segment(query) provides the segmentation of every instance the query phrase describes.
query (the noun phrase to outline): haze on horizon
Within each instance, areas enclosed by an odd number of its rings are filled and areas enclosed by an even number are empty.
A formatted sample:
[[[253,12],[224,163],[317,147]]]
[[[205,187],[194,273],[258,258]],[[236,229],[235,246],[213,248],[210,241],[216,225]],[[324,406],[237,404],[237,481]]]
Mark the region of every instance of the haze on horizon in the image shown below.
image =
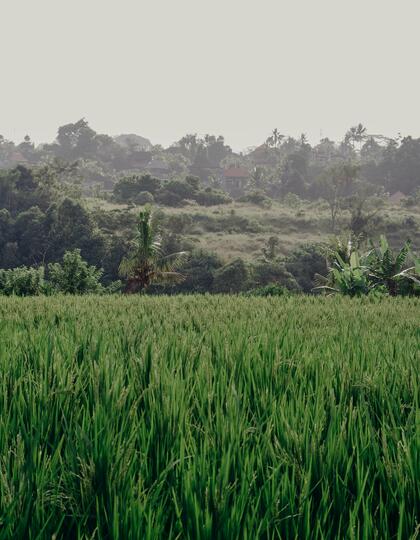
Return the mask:
[[[235,150],[261,143],[275,126],[284,134],[297,136],[304,131],[312,142],[323,136],[338,140],[351,125],[362,122],[370,132],[394,136],[398,133],[420,136],[420,79],[418,67],[420,4],[414,0],[355,0],[348,2],[333,0],[260,0],[212,0],[145,1],[75,0],[68,2],[53,0],[4,0],[0,7],[3,43],[0,112],[0,134],[18,142],[28,133],[37,143],[54,140],[58,126],[85,117],[96,131],[110,134],[135,133],[167,146],[189,132],[222,134]]]

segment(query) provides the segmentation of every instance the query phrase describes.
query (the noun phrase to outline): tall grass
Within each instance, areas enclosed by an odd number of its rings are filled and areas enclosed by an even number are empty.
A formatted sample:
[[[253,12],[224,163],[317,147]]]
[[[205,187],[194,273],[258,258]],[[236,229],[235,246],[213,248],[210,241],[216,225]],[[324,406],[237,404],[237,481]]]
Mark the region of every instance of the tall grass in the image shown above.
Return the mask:
[[[0,539],[98,538],[103,539],[327,539],[416,538],[419,534],[420,506],[419,301],[414,299],[350,300],[343,298],[243,298],[223,297],[69,298],[0,299]]]

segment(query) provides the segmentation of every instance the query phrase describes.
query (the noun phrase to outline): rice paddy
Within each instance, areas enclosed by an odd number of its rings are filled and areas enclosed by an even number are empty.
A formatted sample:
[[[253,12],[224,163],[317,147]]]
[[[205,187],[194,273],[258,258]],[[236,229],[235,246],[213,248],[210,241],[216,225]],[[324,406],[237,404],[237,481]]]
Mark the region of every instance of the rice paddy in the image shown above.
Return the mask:
[[[216,296],[134,297],[87,297],[0,298],[0,539],[8,539],[246,539],[414,539],[420,535],[420,346],[420,300],[399,298],[361,299],[305,297],[259,298]]]

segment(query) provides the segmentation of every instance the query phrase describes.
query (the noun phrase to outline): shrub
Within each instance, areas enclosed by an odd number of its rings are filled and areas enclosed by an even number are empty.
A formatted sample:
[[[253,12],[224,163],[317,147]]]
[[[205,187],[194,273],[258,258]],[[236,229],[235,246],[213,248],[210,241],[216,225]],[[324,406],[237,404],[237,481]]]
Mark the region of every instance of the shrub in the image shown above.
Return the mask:
[[[181,214],[169,216],[166,223],[166,227],[173,233],[179,234],[184,233],[187,228],[192,225],[192,217],[188,214]]]
[[[154,202],[154,196],[148,191],[144,191],[137,193],[139,194],[135,196],[134,201],[137,205],[143,205],[150,204]]]
[[[49,280],[52,291],[67,294],[85,294],[102,292],[103,288],[99,281],[103,273],[102,269],[98,270],[95,266],[89,266],[87,262],[82,259],[79,248],[72,251],[67,251],[63,257],[63,263],[53,263],[48,266]]]
[[[238,199],[240,202],[244,202],[254,204],[266,208],[270,208],[272,204],[272,200],[268,197],[265,194],[262,190],[253,190],[245,193],[245,195]]]
[[[205,206],[212,206],[222,204],[227,204],[233,201],[226,193],[221,191],[210,188],[206,188],[205,190],[202,190],[196,193],[194,197],[198,204]]]
[[[292,274],[302,291],[306,292],[310,292],[315,285],[315,274],[325,275],[328,270],[325,256],[322,251],[322,246],[315,244],[307,244],[299,247],[289,254],[285,261],[286,269]]]
[[[254,284],[258,287],[265,286],[273,283],[291,290],[299,290],[300,288],[294,277],[285,267],[284,263],[276,261],[266,261],[257,263],[253,267],[252,277]]]
[[[262,297],[281,296],[290,295],[290,290],[282,286],[277,283],[272,283],[261,287],[259,287],[246,292],[244,296],[258,296]]]
[[[160,204],[168,206],[177,207],[181,206],[185,204],[184,198],[180,195],[172,191],[163,188],[157,193],[155,198],[156,202],[160,203]]]
[[[115,199],[120,202],[127,202],[132,201],[142,192],[148,192],[153,195],[161,188],[161,181],[157,178],[155,178],[147,174],[140,176],[135,175],[133,176],[124,177],[118,180],[113,189],[113,194]]]
[[[247,289],[249,285],[250,272],[248,267],[242,259],[237,259],[227,264],[214,272],[213,291],[219,293],[235,293],[243,291]]]
[[[302,204],[302,200],[297,194],[289,192],[285,196],[283,200],[284,204],[289,207],[296,209],[300,208]]]
[[[6,270],[0,270],[0,294],[6,295],[27,296],[39,295],[43,292],[44,286],[44,267],[34,268],[23,267]]]

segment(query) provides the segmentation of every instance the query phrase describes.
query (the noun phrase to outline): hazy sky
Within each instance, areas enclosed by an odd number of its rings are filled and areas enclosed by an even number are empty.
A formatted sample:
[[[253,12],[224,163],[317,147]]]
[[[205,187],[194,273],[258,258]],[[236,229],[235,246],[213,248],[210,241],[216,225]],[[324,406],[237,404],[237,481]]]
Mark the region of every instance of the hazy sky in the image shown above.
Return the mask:
[[[0,0],[1,57],[0,70],[0,134],[18,141],[28,132],[36,142],[53,140],[59,125],[85,117],[96,131],[112,134],[134,132],[166,145],[191,132],[222,134],[235,149],[259,144],[275,126],[283,133],[296,136],[305,131],[313,142],[321,135],[339,139],[347,128],[362,121],[371,133],[420,135],[420,61],[420,0],[81,0]]]

